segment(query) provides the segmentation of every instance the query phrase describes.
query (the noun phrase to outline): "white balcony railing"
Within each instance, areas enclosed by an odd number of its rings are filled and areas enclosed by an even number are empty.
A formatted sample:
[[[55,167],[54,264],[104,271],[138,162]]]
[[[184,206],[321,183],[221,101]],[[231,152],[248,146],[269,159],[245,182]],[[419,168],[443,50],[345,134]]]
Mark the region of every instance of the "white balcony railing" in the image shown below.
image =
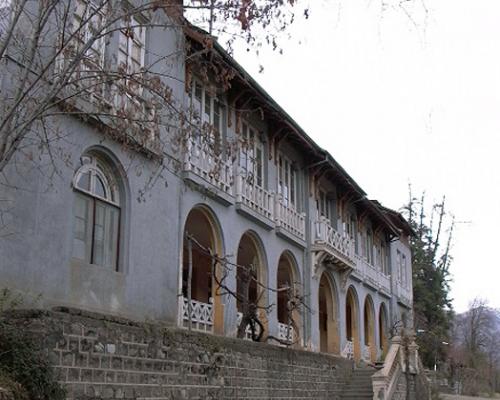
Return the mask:
[[[289,343],[293,343],[296,339],[296,336],[294,328],[290,325],[284,323],[278,322],[278,337],[281,341]]]
[[[248,340],[252,340],[252,333],[250,325],[247,325],[245,329],[245,335],[244,339]],[[237,315],[236,328],[238,329],[241,323],[243,315],[241,312],[238,312]],[[260,332],[260,328],[257,324],[256,326],[256,330],[255,334],[258,336]]]
[[[391,276],[387,275],[381,271],[379,271],[379,280],[381,287],[387,291],[389,294],[391,290],[391,284],[390,277]]]
[[[365,262],[364,267],[364,274],[366,278],[379,286],[380,282],[379,281],[379,274],[375,267]]]
[[[352,260],[353,250],[353,246],[351,240],[347,237],[344,236],[334,229],[329,222],[325,217],[322,217],[314,223],[315,241],[318,243],[323,243],[328,245],[347,258]]]
[[[286,204],[281,195],[275,195],[275,217],[276,225],[284,229],[292,234],[297,237],[303,240],[305,239],[305,213],[301,213],[297,211],[293,208]]]
[[[353,342],[348,340],[341,354],[342,357],[350,359],[354,359],[354,347]]]
[[[408,304],[411,304],[412,300],[412,294],[410,290],[406,288],[399,282],[397,282],[396,285],[396,295],[402,300]]]
[[[227,193],[231,194],[231,190],[233,178],[233,174],[232,165],[230,159],[226,159],[221,155],[216,155],[209,144],[200,143],[198,140],[191,138],[188,141],[184,162],[184,170],[192,172],[217,188]]]
[[[191,326],[193,330],[201,331],[206,332],[211,332],[213,329],[213,300],[211,297],[208,304],[194,300],[191,300],[191,318],[189,316],[189,300],[185,297],[183,297],[182,309],[181,312],[182,326],[186,328],[189,327],[189,323],[190,319],[191,319]]]
[[[391,284],[390,280],[390,276],[385,274],[378,268],[368,263],[363,257],[357,255],[355,256],[356,264],[356,269],[362,278],[370,282],[379,289],[383,288],[390,293]]]
[[[273,219],[273,194],[260,187],[254,183],[251,183],[245,176],[241,174],[237,176],[236,183],[236,201],[241,203],[263,216],[271,220]]]

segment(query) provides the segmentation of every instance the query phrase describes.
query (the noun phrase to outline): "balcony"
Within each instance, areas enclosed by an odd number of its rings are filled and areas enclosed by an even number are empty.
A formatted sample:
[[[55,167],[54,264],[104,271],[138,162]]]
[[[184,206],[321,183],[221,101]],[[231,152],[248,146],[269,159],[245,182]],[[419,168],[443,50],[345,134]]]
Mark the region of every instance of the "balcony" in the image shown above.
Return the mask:
[[[348,268],[351,269],[355,267],[355,263],[353,257],[353,245],[350,239],[334,229],[326,218],[322,217],[320,219],[314,222],[313,230],[314,238],[314,243],[313,250],[323,252],[327,254],[334,264],[340,264],[342,269]]]
[[[180,325],[185,328],[189,328],[191,322],[191,329],[204,332],[212,332],[214,319],[213,316],[213,309],[212,298],[208,304],[194,300],[189,301],[187,297],[183,297],[183,300],[180,305]]]
[[[235,189],[236,199],[236,207],[238,211],[246,215],[267,229],[272,229],[274,225],[274,195],[249,180],[246,176],[239,174],[236,178],[236,185]]]
[[[300,244],[305,247],[305,213],[301,213],[297,211],[284,200],[281,195],[275,195],[275,218],[277,233],[281,234],[287,238],[299,243]]]
[[[389,296],[391,292],[391,286],[390,277],[382,272],[378,267],[374,266],[366,261],[363,257],[357,255],[355,256],[356,264],[356,273],[361,280],[375,289],[385,293]]]
[[[233,175],[233,168],[229,157],[226,157],[222,154],[217,155],[209,144],[191,137],[188,141],[185,151],[183,166],[183,174],[184,178],[191,181],[201,187],[206,194],[222,202],[223,204],[228,205],[233,203],[232,191]]]
[[[291,344],[292,344],[296,341],[297,337],[294,328],[290,325],[284,323],[278,322],[278,338],[282,341],[284,346],[286,343]]]
[[[405,287],[399,282],[397,282],[395,287],[396,289],[395,293],[398,301],[399,302],[404,305],[408,307],[411,307],[412,303],[412,290]]]
[[[348,359],[354,359],[354,346],[353,341],[349,340],[348,339],[344,348],[341,353],[341,356]]]

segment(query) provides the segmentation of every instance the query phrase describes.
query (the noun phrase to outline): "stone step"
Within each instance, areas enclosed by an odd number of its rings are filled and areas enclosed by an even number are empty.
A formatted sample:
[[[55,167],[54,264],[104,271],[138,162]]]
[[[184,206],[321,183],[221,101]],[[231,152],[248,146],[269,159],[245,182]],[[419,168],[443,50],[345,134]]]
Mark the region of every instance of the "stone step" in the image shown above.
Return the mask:
[[[364,400],[373,399],[372,379],[372,375],[377,371],[371,368],[362,368],[360,369],[355,369],[352,373],[350,378],[344,387],[341,398],[343,400]]]

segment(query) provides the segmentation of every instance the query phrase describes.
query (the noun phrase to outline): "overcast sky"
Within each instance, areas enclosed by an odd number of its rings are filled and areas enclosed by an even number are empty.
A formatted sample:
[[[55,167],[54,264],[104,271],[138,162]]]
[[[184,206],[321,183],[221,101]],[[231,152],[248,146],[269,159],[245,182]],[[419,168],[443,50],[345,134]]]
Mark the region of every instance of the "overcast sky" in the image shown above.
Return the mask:
[[[425,25],[421,7],[411,10],[412,21],[400,10],[389,8],[382,12],[378,0],[343,0],[341,4],[333,0],[315,0],[308,22],[299,22],[292,27],[293,38],[285,43],[283,56],[269,50],[258,58],[240,49],[234,56],[319,144],[330,151],[372,198],[378,199],[388,206],[398,210],[407,200],[410,180],[416,192],[425,190],[430,204],[446,194],[448,207],[459,221],[471,221],[457,226],[454,248],[452,294],[456,310],[463,311],[474,296],[487,297],[493,306],[500,307],[500,278],[496,249],[500,247],[500,238],[497,234],[500,220],[500,138],[500,0],[429,0],[429,17]],[[259,64],[263,64],[265,72],[258,74]]]

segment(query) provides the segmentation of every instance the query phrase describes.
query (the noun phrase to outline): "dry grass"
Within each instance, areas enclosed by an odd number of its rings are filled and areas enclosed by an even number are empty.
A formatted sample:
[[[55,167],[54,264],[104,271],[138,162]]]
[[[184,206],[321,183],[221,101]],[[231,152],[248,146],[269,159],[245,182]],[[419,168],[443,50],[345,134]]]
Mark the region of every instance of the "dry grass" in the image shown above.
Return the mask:
[[[440,394],[441,399],[444,400],[490,400],[493,398],[488,397],[476,397],[464,396],[445,394]],[[498,398],[498,396],[495,396],[494,398]]]

